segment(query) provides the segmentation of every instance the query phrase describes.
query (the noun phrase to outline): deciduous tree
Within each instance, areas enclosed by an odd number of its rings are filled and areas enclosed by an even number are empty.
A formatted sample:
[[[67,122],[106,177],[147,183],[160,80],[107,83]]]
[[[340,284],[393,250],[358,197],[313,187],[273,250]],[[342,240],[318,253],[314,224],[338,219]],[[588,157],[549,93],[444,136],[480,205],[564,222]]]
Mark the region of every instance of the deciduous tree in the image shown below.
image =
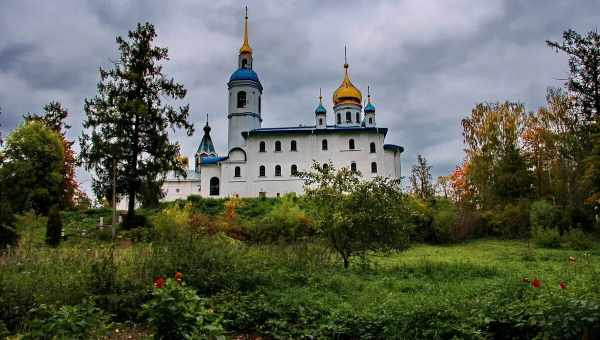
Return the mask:
[[[419,154],[417,157],[417,164],[413,165],[411,169],[411,174],[409,178],[411,187],[411,192],[417,197],[423,200],[427,200],[433,196],[434,192],[432,180],[431,169],[432,167],[427,164],[427,160]]]
[[[359,174],[347,168],[335,169],[331,163],[324,167],[315,162],[311,172],[303,172],[298,175],[304,179],[306,196],[312,204],[312,212],[315,220],[317,231],[342,258],[345,268],[349,267],[350,258],[371,251],[399,250],[407,246],[409,239],[409,234],[412,228],[407,218],[409,214],[405,204],[405,198],[400,189],[400,181],[381,177],[365,181],[359,179]]]

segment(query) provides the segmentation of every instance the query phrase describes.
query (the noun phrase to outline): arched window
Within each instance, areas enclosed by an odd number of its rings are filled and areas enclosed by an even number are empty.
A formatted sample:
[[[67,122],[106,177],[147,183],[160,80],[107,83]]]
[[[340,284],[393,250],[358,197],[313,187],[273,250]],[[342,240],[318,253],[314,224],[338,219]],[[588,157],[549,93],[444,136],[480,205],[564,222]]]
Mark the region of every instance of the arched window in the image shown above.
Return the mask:
[[[369,124],[373,124],[373,121],[371,117],[370,117],[368,121],[369,121]]]
[[[280,165],[276,165],[275,168],[275,175],[276,177],[280,177],[281,175],[281,167]]]
[[[298,174],[297,165],[293,164],[292,166],[291,164],[291,168],[290,172],[291,176],[296,176]]]
[[[322,166],[322,168],[324,171],[328,170],[329,167],[327,163],[324,163]]]
[[[241,168],[238,166],[236,166],[234,170],[234,177],[241,177]]]
[[[339,112],[337,115],[337,124],[341,124],[341,115]]]
[[[247,96],[245,91],[241,91],[237,93],[237,108],[245,108],[247,103]]]
[[[371,172],[373,173],[377,173],[377,164],[376,162],[372,162],[371,165]]]
[[[370,153],[376,153],[376,146],[374,142],[371,142],[370,145]]]
[[[357,167],[356,162],[351,162],[351,164],[350,168],[352,172],[356,172],[357,171]]]
[[[346,113],[346,123],[351,123],[352,121],[351,117],[351,113],[352,112],[348,111]]]
[[[258,99],[258,112],[261,113],[261,96],[259,96]]]
[[[280,141],[276,141],[275,144],[275,150],[276,152],[280,152],[281,150],[281,143]]]
[[[322,150],[328,150],[328,143],[326,139],[323,139],[322,142]]]
[[[297,151],[297,142],[294,140],[292,140],[290,144],[290,150],[293,151]]]
[[[212,177],[210,180],[210,195],[213,196],[218,196],[219,194],[219,178],[217,177]]]
[[[263,165],[262,164],[259,168],[259,177],[265,177],[266,175],[265,166]]]
[[[259,144],[259,152],[266,152],[266,145],[264,141],[261,141]]]
[[[247,60],[246,59],[242,59],[242,68],[246,68],[247,64]]]
[[[350,150],[354,150],[355,148],[355,143],[354,139],[350,139],[349,142],[349,148]]]
[[[357,111],[356,116],[356,123],[359,123],[360,119],[360,115]]]
[[[323,125],[323,120],[321,117],[319,120],[319,125]]]

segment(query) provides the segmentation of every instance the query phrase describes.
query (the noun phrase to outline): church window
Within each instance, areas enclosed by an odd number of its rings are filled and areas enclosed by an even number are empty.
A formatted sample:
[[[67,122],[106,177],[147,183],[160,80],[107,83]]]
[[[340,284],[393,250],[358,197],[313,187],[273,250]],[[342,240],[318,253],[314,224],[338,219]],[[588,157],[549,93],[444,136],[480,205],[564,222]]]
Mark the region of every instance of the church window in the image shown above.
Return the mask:
[[[323,139],[322,142],[322,150],[328,150],[328,143],[326,139]]]
[[[346,123],[351,123],[352,121],[351,116],[351,112],[349,111],[347,112],[346,113]]]
[[[339,112],[337,115],[337,124],[341,124],[341,115]]]
[[[180,192],[180,189],[178,188],[177,187],[175,191],[177,192],[175,193],[178,193]]]
[[[370,153],[376,153],[376,146],[374,142],[371,142],[370,145]]]
[[[246,59],[242,59],[242,68],[246,68],[247,64],[247,60]]]
[[[323,171],[329,170],[328,169],[328,164],[326,163],[325,162],[322,166]]]
[[[373,124],[373,122],[372,118],[369,118],[368,122],[369,120],[369,124]]]
[[[217,177],[212,177],[210,180],[210,195],[213,196],[218,196],[219,194],[219,178]]]
[[[264,141],[261,141],[259,144],[259,152],[266,152],[266,145]]]
[[[297,165],[293,164],[291,167],[291,171],[290,172],[291,176],[296,176],[298,174]]]
[[[354,150],[355,148],[355,143],[354,139],[350,139],[349,142],[349,148],[350,150]]]
[[[276,165],[275,168],[275,175],[276,177],[280,177],[281,175],[281,167],[280,165]]]
[[[266,175],[265,166],[263,165],[262,164],[259,168],[259,177],[265,177]]]
[[[323,120],[321,117],[319,120],[319,125],[323,125]]]
[[[371,165],[371,172],[373,173],[377,173],[377,164],[376,162],[372,162]]]
[[[261,96],[259,96],[258,99],[258,113],[261,113]]]
[[[238,166],[236,166],[234,170],[234,177],[241,177],[241,168]]]
[[[245,91],[239,91],[237,95],[237,108],[245,108],[247,103],[247,96]]]
[[[360,115],[357,111],[356,116],[356,123],[359,123],[360,119]]]
[[[350,167],[352,172],[356,172],[357,170],[357,166],[356,162],[351,162],[351,167]]]
[[[275,144],[275,150],[276,152],[280,152],[281,150],[281,143],[280,141],[276,141]]]
[[[297,142],[294,140],[292,140],[290,144],[290,150],[293,151],[297,151]]]

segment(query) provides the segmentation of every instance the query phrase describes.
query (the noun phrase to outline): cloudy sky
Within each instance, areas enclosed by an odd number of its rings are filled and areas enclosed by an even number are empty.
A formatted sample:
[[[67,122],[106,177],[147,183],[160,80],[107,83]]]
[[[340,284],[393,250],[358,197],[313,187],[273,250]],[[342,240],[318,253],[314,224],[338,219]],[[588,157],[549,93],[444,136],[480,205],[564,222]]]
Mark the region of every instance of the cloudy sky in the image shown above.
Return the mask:
[[[403,170],[405,175],[419,153],[424,155],[433,166],[434,176],[446,174],[463,158],[460,121],[478,101],[522,101],[530,111],[543,104],[546,88],[561,85],[567,74],[566,58],[546,46],[545,40],[560,40],[562,31],[571,28],[583,32],[596,28],[600,22],[600,1],[548,0],[508,1],[482,0],[348,1],[128,1],[124,0],[66,1],[3,0],[0,4],[0,98],[2,133],[6,134],[18,124],[23,113],[40,111],[42,106],[52,100],[61,101],[71,112],[69,138],[74,139],[80,136],[84,99],[95,96],[99,66],[108,67],[116,57],[115,36],[125,36],[140,20],[156,24],[159,46],[168,47],[171,60],[165,65],[166,74],[183,83],[189,92],[185,100],[191,107],[191,119],[198,129],[191,139],[178,130],[172,135],[182,144],[184,153],[191,156],[200,141],[206,114],[210,115],[214,143],[221,153],[226,147],[227,80],[237,65],[237,51],[241,43],[244,5],[249,5],[250,41],[254,51],[254,66],[264,87],[263,104],[263,127],[311,124],[319,90],[323,88],[326,107],[331,112],[331,95],[342,79],[344,45],[348,45],[351,80],[366,94],[367,85],[371,86],[379,125],[390,128],[385,142],[405,146]],[[80,180],[89,188],[89,176],[80,170]]]

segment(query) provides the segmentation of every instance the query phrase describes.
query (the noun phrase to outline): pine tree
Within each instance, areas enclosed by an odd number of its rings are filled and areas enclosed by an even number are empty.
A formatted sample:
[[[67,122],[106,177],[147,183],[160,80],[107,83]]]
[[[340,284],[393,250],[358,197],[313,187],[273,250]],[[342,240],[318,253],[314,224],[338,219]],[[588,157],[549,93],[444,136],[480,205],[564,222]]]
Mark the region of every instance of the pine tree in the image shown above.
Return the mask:
[[[98,198],[111,198],[112,174],[113,158],[117,161],[116,187],[117,195],[128,195],[128,213],[125,225],[135,220],[135,201],[140,198],[145,181],[153,181],[169,170],[175,170],[184,174],[182,166],[177,160],[179,153],[179,144],[169,142],[167,128],[185,128],[190,136],[193,132],[193,125],[188,122],[189,104],[176,109],[172,105],[163,103],[162,98],[183,99],[186,94],[185,88],[163,74],[161,62],[168,60],[168,50],[153,45],[156,34],[153,24],[147,23],[138,23],[136,30],[128,33],[128,41],[118,36],[116,40],[120,54],[118,61],[108,70],[100,69],[100,80],[97,97],[85,100],[86,119],[83,127],[92,131],[84,131],[80,139],[81,155],[87,169],[94,171],[95,176],[92,186]]]
[[[58,206],[53,206],[49,211],[48,216],[46,232],[46,243],[51,246],[59,246],[63,226]]]

